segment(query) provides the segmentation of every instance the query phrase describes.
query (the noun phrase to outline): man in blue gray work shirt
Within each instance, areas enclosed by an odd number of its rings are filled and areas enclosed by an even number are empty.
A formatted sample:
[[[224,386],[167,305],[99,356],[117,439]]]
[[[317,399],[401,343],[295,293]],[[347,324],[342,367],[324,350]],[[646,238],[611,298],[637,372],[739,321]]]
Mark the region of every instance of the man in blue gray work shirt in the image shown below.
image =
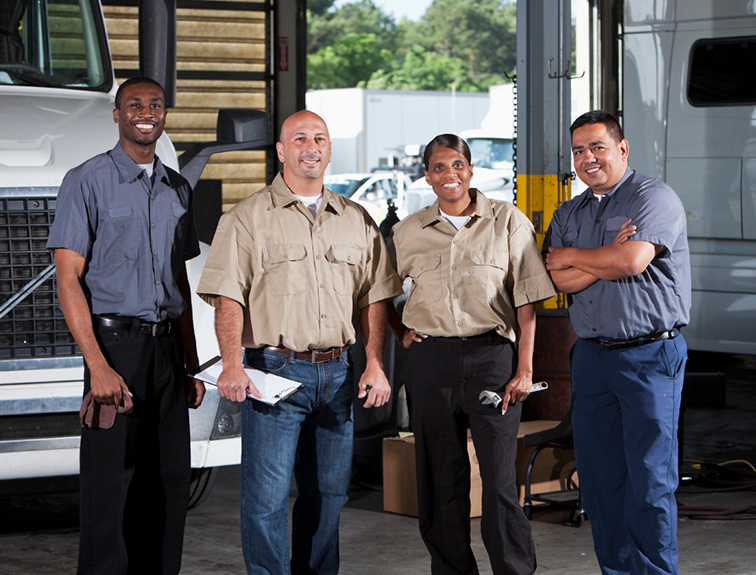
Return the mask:
[[[96,414],[83,420],[80,456],[80,519],[79,574],[178,573],[180,568],[184,526],[189,494],[190,462],[188,407],[199,407],[205,390],[202,384],[184,374],[198,365],[185,261],[200,253],[192,216],[190,185],[178,173],[164,166],[154,152],[165,123],[165,95],[161,85],[146,77],[135,77],[121,84],[115,99],[114,119],[119,129],[119,142],[111,151],[98,155],[68,172],[59,190],[55,220],[46,245],[55,252],[58,297],[70,330],[85,360],[84,386],[85,404],[91,397],[90,412]],[[132,413],[119,413],[109,428],[102,414],[132,403]]]
[[[581,490],[591,524],[597,558],[603,574],[677,574],[676,504],[674,494],[678,484],[678,451],[677,430],[687,346],[679,330],[689,322],[691,286],[685,210],[678,196],[664,182],[641,175],[628,167],[629,146],[616,119],[604,111],[591,111],[579,117],[570,128],[576,173],[590,189],[557,208],[543,244],[546,265],[557,288],[568,295],[570,320],[579,338],[571,351],[574,444]]]

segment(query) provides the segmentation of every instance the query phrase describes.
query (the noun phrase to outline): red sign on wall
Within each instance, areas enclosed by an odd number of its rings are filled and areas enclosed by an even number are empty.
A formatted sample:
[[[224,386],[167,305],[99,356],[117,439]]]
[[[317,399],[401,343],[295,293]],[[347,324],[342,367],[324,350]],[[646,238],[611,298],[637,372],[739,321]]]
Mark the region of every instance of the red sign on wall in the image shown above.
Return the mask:
[[[288,71],[289,67],[289,54],[288,45],[289,47],[288,37],[279,37],[277,47],[277,56],[276,58],[278,70],[280,72],[284,72]]]

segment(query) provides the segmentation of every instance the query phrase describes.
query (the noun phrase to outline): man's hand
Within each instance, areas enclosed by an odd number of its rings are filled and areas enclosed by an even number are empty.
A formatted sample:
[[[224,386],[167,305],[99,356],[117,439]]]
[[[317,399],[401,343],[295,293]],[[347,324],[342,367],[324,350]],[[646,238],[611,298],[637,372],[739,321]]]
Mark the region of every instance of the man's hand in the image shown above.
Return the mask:
[[[194,378],[187,374],[186,379],[187,405],[190,409],[197,409],[201,404],[205,394],[205,387],[203,382]]]
[[[617,235],[613,241],[614,244],[620,244],[626,241],[628,238],[636,233],[636,225],[629,225],[632,219],[628,219],[622,226]]]
[[[548,252],[546,255],[545,262],[547,270],[552,271],[560,271],[572,267],[572,263],[569,263],[568,257],[570,248],[556,248],[552,246],[548,246]]]
[[[105,405],[121,405],[123,400],[122,396],[123,392],[132,395],[121,376],[108,365],[104,365],[90,368],[91,380],[90,379],[92,395],[96,402]]]
[[[391,392],[391,388],[383,370],[379,365],[369,363],[360,379],[358,399],[366,398],[363,408],[379,407],[385,404],[389,399]]]
[[[501,394],[502,398],[501,410],[504,415],[509,405],[513,405],[518,401],[522,402],[528,397],[532,384],[532,373],[516,373],[514,377],[507,383],[503,394]]]
[[[243,368],[241,361],[237,365],[227,366],[224,364],[222,372],[217,381],[217,387],[221,396],[232,401],[241,402],[245,400],[249,393],[256,398],[261,399],[262,395],[249,378]]]

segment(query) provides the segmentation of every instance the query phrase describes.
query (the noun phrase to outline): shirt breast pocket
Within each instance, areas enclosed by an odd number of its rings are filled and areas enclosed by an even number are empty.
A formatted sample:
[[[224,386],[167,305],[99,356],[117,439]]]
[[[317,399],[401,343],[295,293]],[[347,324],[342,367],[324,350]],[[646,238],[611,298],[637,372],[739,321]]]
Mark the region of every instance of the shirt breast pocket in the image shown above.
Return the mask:
[[[469,269],[470,280],[467,284],[471,287],[471,292],[475,297],[487,299],[496,299],[505,288],[505,283],[509,260],[507,252],[500,250],[469,250],[466,255],[472,264]]]
[[[263,262],[266,279],[266,284],[271,293],[276,296],[293,295],[298,295],[306,291],[306,260],[307,252],[305,246],[301,244],[274,244],[265,247]]]
[[[361,272],[362,253],[359,249],[346,245],[332,244],[325,256],[330,265],[333,276],[333,285],[334,289],[338,294],[351,297],[356,293]]]
[[[563,247],[576,247],[577,243],[578,235],[578,231],[568,231],[563,234],[562,239]]]
[[[617,216],[613,216],[607,219],[604,234],[604,245],[611,244],[614,240],[622,227],[630,218],[624,215]]]
[[[109,208],[108,216],[103,222],[103,229],[100,237],[103,248],[102,258],[105,263],[115,263],[127,261],[134,261],[138,259],[141,251],[143,231],[140,227],[141,223],[140,219],[133,214],[132,206]]]
[[[412,277],[414,284],[412,295],[425,302],[430,303],[435,302],[441,299],[444,287],[441,282],[440,269],[441,257],[439,253],[435,255],[426,255],[416,257],[409,271],[409,275]]]

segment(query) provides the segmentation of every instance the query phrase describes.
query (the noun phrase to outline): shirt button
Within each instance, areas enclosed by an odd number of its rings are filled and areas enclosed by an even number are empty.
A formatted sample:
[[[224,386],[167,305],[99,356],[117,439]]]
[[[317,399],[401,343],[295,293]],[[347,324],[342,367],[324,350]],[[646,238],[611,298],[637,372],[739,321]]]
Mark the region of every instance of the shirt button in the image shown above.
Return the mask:
[[[600,219],[596,219],[595,223],[598,224],[602,223],[601,222],[601,220]]]
[[[589,300],[589,304],[592,304],[594,302],[591,300]]]
[[[456,270],[457,269],[457,265],[455,263],[452,267],[452,270]]]
[[[151,226],[152,228],[156,228],[156,224],[154,223],[152,223]]]
[[[452,244],[453,242],[453,244],[457,244],[457,240],[455,240],[457,239],[453,240]]]
[[[459,321],[458,323],[457,321],[457,324],[460,328],[463,324],[463,322]]]
[[[158,285],[162,284],[161,283],[159,279],[156,283]]]
[[[325,287],[323,283],[321,283],[320,286],[320,288],[324,288]]]
[[[284,255],[283,258],[285,260],[287,260],[288,256],[286,255]]]
[[[597,331],[596,328],[592,328],[592,331],[595,332]]]
[[[320,260],[321,258],[320,254],[319,256],[318,254],[316,257],[317,260]]]
[[[327,315],[325,314],[321,314],[321,316],[320,317],[324,319],[328,318],[327,317]]]
[[[491,259],[489,263],[493,265],[495,262],[495,260]]]
[[[156,256],[158,255],[156,251],[154,251],[153,254],[154,257],[158,257]]]
[[[458,299],[459,295],[458,293],[454,293],[453,296],[454,299]]]

